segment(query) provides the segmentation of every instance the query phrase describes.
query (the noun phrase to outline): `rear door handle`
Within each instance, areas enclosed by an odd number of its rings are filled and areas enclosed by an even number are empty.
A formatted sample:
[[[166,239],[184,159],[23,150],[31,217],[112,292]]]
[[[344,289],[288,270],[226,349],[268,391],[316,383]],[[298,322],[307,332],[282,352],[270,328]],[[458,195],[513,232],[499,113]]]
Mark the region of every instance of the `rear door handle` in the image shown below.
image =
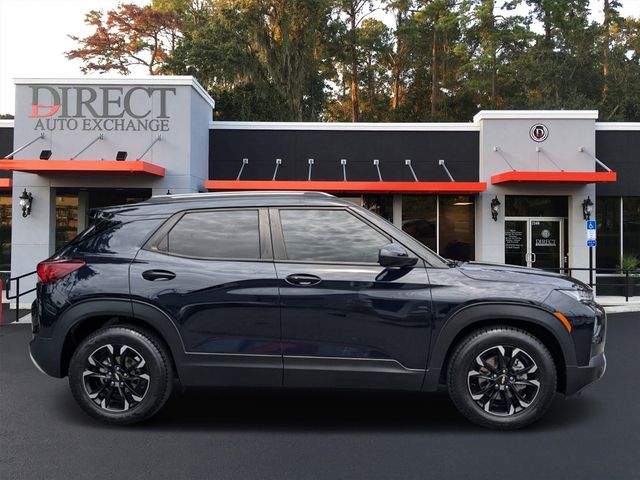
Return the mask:
[[[152,281],[159,280],[163,281],[170,280],[176,277],[176,274],[170,271],[157,269],[159,270],[147,270],[142,273],[142,277],[147,280]]]
[[[307,274],[292,274],[285,277],[286,282],[292,285],[299,286],[311,286],[319,284],[321,282],[321,278],[315,275]]]

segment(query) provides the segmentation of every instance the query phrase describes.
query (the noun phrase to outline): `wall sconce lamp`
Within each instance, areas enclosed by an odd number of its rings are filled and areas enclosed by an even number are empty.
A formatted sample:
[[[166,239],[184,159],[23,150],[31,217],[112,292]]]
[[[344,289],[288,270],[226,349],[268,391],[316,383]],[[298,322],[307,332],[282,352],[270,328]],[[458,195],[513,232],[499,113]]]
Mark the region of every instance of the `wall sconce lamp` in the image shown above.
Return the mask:
[[[39,159],[44,160],[48,160],[51,158],[52,152],[51,150],[42,150],[40,154]]]
[[[590,220],[592,212],[593,206],[594,205],[589,195],[582,203],[583,215],[583,219],[586,220]]]
[[[116,161],[125,161],[127,157],[127,151],[117,151],[116,157]]]
[[[22,210],[22,214],[23,218],[25,218],[30,215],[33,199],[31,192],[27,192],[26,187],[19,197],[19,204]]]
[[[498,216],[500,209],[501,203],[496,195],[492,200],[490,204],[491,210],[491,214],[493,221],[497,221]]]

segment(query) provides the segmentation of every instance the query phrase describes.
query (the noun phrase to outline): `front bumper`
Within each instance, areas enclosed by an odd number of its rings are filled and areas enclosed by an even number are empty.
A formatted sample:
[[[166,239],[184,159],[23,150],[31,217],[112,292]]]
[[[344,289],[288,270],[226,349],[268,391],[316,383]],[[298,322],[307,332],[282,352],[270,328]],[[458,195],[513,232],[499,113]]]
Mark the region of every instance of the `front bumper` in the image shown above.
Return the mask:
[[[588,366],[569,366],[566,370],[566,390],[565,392],[567,396],[576,394],[589,385],[600,379],[603,375],[606,369],[606,358],[604,352],[602,352],[591,358]]]

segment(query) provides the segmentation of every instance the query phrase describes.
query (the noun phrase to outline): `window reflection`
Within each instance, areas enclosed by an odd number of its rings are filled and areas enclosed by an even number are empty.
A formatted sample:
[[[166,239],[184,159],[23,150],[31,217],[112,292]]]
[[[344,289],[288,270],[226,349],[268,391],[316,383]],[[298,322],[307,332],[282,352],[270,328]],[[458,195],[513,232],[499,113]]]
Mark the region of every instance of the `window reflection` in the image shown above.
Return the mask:
[[[596,265],[601,268],[616,268],[620,261],[620,197],[597,197],[596,202],[597,236],[596,261]]]
[[[367,209],[375,213],[393,224],[393,195],[363,195],[362,200],[362,206]]]
[[[474,259],[474,236],[474,204],[472,196],[461,196],[440,196],[440,253],[443,257],[457,260],[468,261]]]
[[[437,196],[433,195],[404,195],[402,201],[402,229],[426,246],[436,251],[437,247],[436,237],[437,233]]]
[[[247,210],[245,211],[225,211],[189,213],[183,216],[159,245],[160,249],[177,254],[194,257],[236,259],[260,259],[260,252],[258,210]]]
[[[377,263],[379,249],[390,242],[388,238],[380,233],[345,210],[305,210],[285,209],[280,211],[280,215],[287,256],[288,260],[309,261],[369,263]]]
[[[2,192],[0,195],[0,271],[10,271],[11,234],[12,208],[11,192]]]
[[[623,197],[623,241],[624,255],[628,256],[632,255],[640,259],[640,197]]]
[[[78,234],[78,196],[72,194],[56,195],[56,216],[55,239],[55,250],[57,251],[71,241]]]

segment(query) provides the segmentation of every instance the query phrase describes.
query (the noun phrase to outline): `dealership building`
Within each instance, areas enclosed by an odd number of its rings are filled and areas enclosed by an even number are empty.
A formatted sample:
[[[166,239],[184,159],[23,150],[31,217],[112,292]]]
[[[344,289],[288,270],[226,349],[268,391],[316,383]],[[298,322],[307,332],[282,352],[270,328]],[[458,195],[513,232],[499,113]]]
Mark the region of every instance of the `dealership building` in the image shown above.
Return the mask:
[[[0,120],[0,270],[6,279],[33,271],[37,265],[87,226],[91,208],[142,201],[150,196],[213,191],[280,190],[312,190],[332,193],[377,212],[446,258],[505,263],[563,271],[589,267],[590,257],[598,270],[595,280],[599,294],[605,294],[605,278],[614,277],[623,256],[640,256],[640,123],[597,122],[598,111],[479,111],[468,123],[289,123],[212,121],[215,102],[192,77],[171,76],[143,78],[16,79],[15,120]],[[597,220],[596,247],[587,247],[586,221]],[[588,281],[588,271],[571,270],[572,275]],[[21,290],[36,282],[34,276],[25,278]]]

